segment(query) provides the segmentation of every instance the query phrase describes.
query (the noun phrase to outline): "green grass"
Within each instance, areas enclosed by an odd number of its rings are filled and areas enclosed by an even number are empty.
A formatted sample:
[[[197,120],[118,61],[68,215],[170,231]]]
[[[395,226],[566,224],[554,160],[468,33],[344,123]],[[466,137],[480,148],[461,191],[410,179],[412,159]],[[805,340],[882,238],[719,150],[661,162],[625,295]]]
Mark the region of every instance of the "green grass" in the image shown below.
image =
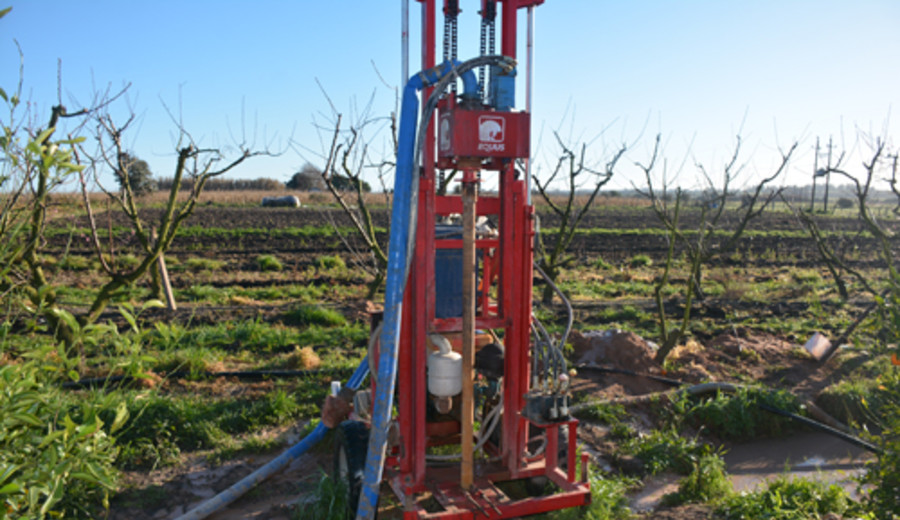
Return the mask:
[[[334,255],[327,255],[325,256],[321,256],[316,259],[316,265],[321,269],[332,269],[339,268],[341,269],[346,268],[346,264],[342,258],[338,256]]]
[[[268,272],[277,271],[282,271],[284,267],[281,261],[273,255],[259,255],[255,260],[260,271]]]
[[[577,418],[602,424],[608,425],[612,425],[617,423],[626,417],[625,407],[620,404],[601,403],[596,405],[585,408],[580,410],[574,414]]]
[[[628,265],[633,268],[646,267],[652,266],[653,262],[649,255],[643,254],[639,254],[634,256],[628,261]]]
[[[860,513],[858,506],[850,500],[846,492],[839,486],[801,478],[792,479],[782,476],[771,482],[764,489],[748,493],[733,494],[724,499],[715,512],[728,520],[759,519],[807,520],[821,517],[826,514],[833,513],[839,515]]]
[[[70,255],[65,256],[58,265],[61,269],[73,271],[84,271],[93,268],[93,261],[91,257],[85,256]]]
[[[643,461],[645,469],[649,474],[656,474],[670,469],[680,474],[690,474],[695,460],[702,455],[709,452],[709,447],[699,443],[694,439],[683,437],[674,429],[654,430],[645,435],[627,438],[622,446],[623,452],[636,457]]]
[[[208,285],[198,284],[182,289],[176,289],[174,292],[176,300],[194,302],[201,302],[220,305],[227,303],[234,291],[230,288],[221,288]]]
[[[663,497],[663,504],[672,506],[687,503],[699,503],[714,502],[729,496],[734,492],[733,487],[725,471],[725,462],[718,453],[705,453],[695,460],[691,473],[680,481],[678,491]]]
[[[318,381],[302,383],[291,392],[278,388],[259,398],[239,399],[211,399],[196,395],[168,395],[157,392],[139,394],[131,393],[127,408],[133,418],[119,436],[118,442],[125,448],[119,462],[126,467],[147,467],[173,461],[181,450],[211,449],[230,446],[234,436],[256,432],[263,426],[285,424],[303,415],[311,417],[317,410],[317,405],[313,404],[323,398],[327,390]]]
[[[347,484],[341,479],[334,479],[322,471],[315,490],[312,494],[313,500],[296,509],[291,520],[347,520],[349,508],[347,502]]]
[[[589,471],[589,478],[591,486],[591,501],[589,505],[576,508],[570,508],[534,516],[534,520],[625,520],[633,517],[628,504],[627,491],[636,484],[632,479],[608,476],[596,471]]]
[[[179,265],[177,270],[186,270],[195,272],[204,271],[214,271],[222,269],[227,265],[227,261],[207,258],[195,257],[190,257]]]
[[[282,317],[282,321],[287,325],[300,326],[319,325],[327,327],[331,327],[343,325],[347,323],[343,315],[336,310],[316,305],[303,305],[293,308],[285,312]]]
[[[797,429],[797,424],[789,419],[761,409],[758,405],[763,404],[794,413],[802,413],[799,401],[795,396],[784,390],[773,391],[749,387],[743,388],[732,394],[718,392],[712,397],[704,397],[698,400],[693,400],[685,395],[675,400],[671,405],[670,416],[674,425],[687,424],[697,427],[702,427],[720,439],[738,441],[760,438],[781,436]]]

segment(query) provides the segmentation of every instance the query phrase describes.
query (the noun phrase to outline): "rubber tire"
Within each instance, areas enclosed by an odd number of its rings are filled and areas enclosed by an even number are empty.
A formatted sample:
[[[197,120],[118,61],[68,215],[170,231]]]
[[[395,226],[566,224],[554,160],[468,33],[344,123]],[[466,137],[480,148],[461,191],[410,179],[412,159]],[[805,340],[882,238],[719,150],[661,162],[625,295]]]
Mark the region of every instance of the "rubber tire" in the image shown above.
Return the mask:
[[[354,518],[359,501],[364,475],[369,435],[369,428],[364,422],[347,420],[341,423],[335,430],[334,473],[334,478],[345,483],[347,491],[347,503],[348,507],[347,518]]]

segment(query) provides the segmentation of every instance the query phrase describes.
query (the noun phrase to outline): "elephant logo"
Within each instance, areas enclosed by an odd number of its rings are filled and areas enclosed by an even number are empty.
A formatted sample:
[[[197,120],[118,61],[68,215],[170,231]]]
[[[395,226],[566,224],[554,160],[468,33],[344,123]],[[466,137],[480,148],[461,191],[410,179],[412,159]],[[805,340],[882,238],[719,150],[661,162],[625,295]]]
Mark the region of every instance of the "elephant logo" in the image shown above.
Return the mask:
[[[500,143],[504,142],[505,132],[505,118],[494,116],[479,116],[479,140],[483,143]]]
[[[451,147],[451,131],[449,117],[444,115],[441,119],[439,130],[439,149],[442,151],[449,151]]]

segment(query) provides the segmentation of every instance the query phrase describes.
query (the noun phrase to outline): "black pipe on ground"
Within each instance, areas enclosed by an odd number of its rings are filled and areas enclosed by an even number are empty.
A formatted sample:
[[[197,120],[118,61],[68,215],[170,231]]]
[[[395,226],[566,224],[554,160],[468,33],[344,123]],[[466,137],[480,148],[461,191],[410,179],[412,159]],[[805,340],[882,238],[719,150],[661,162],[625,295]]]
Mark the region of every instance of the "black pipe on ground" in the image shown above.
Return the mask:
[[[757,407],[765,411],[777,414],[836,437],[849,443],[881,456],[885,451],[873,444],[820,422],[764,403],[756,403]],[[583,364],[575,367],[586,369],[646,378],[677,387],[684,387],[689,384],[683,381],[644,373],[640,373],[625,369],[595,365]],[[688,387],[675,392],[684,391],[691,395],[698,395],[715,391],[734,391],[744,386],[727,383],[705,383]],[[569,409],[574,411],[580,408],[597,404],[603,404],[604,401],[583,403]],[[655,395],[668,394],[673,390],[647,395],[648,398]],[[639,399],[646,396],[634,396]]]
[[[197,378],[209,379],[221,377],[234,377],[244,380],[260,380],[268,378],[300,378],[323,374],[342,374],[352,372],[350,368],[321,368],[323,369],[299,370],[266,370],[203,372],[181,371],[174,372],[161,376],[165,379],[174,379]],[[61,387],[65,389],[82,389],[104,387],[112,384],[119,385],[133,382],[138,377],[126,375],[82,379],[77,381],[62,382]]]

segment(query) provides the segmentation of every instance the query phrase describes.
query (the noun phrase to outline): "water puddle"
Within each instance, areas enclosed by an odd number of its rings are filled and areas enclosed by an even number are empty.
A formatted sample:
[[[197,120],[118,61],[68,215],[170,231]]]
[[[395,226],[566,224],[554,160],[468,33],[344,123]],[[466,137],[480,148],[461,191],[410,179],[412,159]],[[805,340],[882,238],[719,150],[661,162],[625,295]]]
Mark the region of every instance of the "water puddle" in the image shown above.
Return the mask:
[[[857,484],[854,478],[864,472],[866,463],[874,458],[872,454],[835,437],[820,432],[803,432],[786,438],[758,440],[730,447],[724,457],[728,474],[736,491],[751,491],[784,474],[790,478],[807,478],[840,485],[853,497],[857,498]],[[630,498],[630,506],[634,512],[646,512],[655,509],[664,495],[677,491],[680,475],[665,473],[646,479],[643,488]]]
[[[737,491],[752,490],[768,481],[782,475],[815,479],[840,485],[852,495],[856,490],[856,482],[852,479],[864,472],[866,462],[873,459],[871,454],[838,438],[819,432],[802,432],[786,438],[760,440],[734,446],[725,455],[727,470]]]

